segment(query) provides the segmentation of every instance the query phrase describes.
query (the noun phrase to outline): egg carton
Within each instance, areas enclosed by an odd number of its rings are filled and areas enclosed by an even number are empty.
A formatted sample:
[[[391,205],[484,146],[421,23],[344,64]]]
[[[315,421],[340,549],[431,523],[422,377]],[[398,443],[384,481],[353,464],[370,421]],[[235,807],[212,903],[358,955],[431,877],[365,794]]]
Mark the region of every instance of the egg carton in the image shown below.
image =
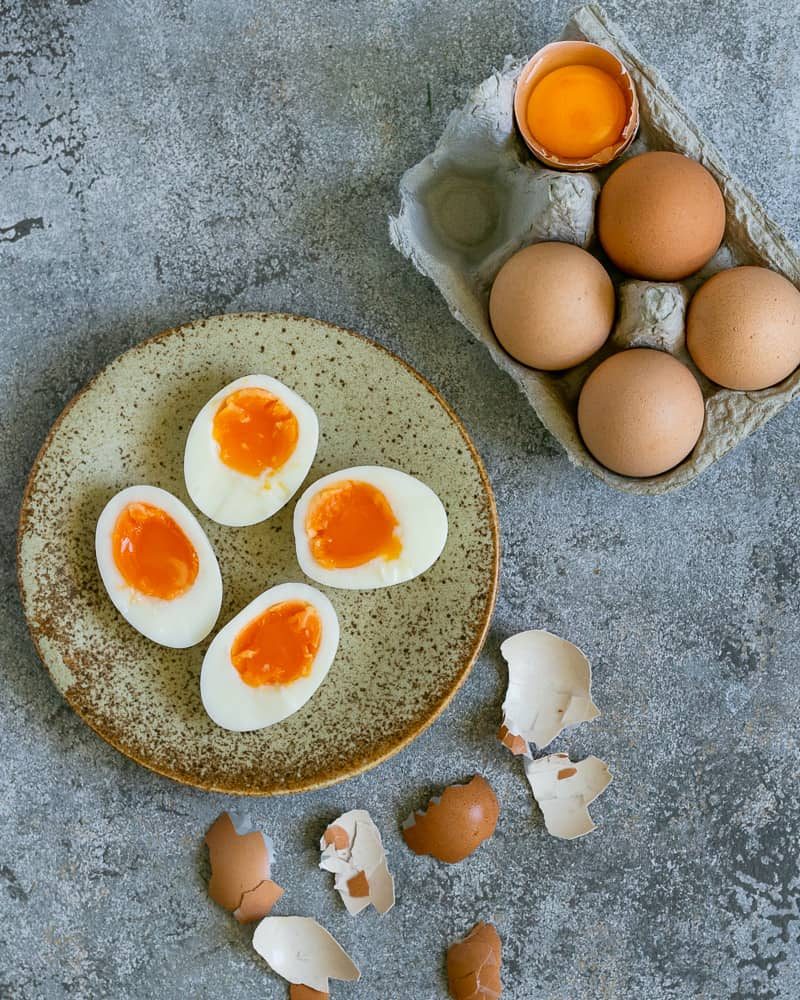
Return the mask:
[[[617,287],[618,309],[614,329],[604,348],[581,366],[559,374],[533,370],[515,361],[501,348],[492,331],[488,311],[489,292],[498,269],[519,247],[542,240],[568,241],[589,249],[609,265],[594,237],[594,206],[603,181],[613,167],[593,173],[564,173],[543,168],[529,154],[514,128],[513,101],[516,81],[526,61],[507,56],[503,66],[475,89],[463,107],[452,112],[435,150],[403,175],[400,184],[400,210],[388,220],[392,244],[438,287],[454,317],[487,348],[494,362],[513,377],[546,428],[563,446],[571,461],[620,491],[654,496],[682,487],[782,409],[800,392],[800,369],[775,387],[753,392],[737,392],[714,385],[698,372],[685,350],[685,314],[690,295],[701,282],[723,268],[747,263],[770,267],[800,286],[800,255],[748,189],[738,181],[653,68],[646,64],[597,4],[581,7],[568,23],[562,38],[591,41],[615,53],[629,69],[638,91],[641,118],[639,135],[624,157],[659,148],[681,152],[701,162],[716,177],[724,196],[728,216],[723,244],[711,262],[699,273],[681,284],[631,281],[609,267]],[[578,393],[589,372],[613,352],[636,345],[667,350],[689,366],[698,379],[705,401],[705,425],[695,448],[682,463],[661,476],[637,479],[617,475],[597,463],[582,443],[576,419]]]

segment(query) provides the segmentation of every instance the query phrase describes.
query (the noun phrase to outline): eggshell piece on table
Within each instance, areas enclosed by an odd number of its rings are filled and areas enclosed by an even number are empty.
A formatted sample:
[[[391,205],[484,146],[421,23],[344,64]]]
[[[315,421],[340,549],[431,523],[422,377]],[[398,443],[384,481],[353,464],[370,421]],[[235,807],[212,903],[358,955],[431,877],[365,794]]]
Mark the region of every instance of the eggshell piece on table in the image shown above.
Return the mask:
[[[713,382],[733,390],[756,391],[774,385],[790,375],[800,364],[800,291],[783,275],[763,267],[743,266],[721,271],[703,284],[691,299],[687,320],[687,347],[697,368]]]
[[[667,282],[680,280],[700,270],[713,256],[721,244],[725,227],[725,205],[721,190],[711,173],[696,161],[675,152],[655,151],[632,157],[619,166],[606,181],[601,191],[596,218],[598,237],[609,258],[621,270],[635,277]]]
[[[412,813],[403,825],[402,834],[410,849],[419,855],[430,855],[443,862],[450,864],[457,863],[472,854],[482,842],[492,837],[499,817],[499,804],[491,786],[482,776],[476,775],[467,784],[455,784],[447,787],[440,796],[431,799],[426,810]]]
[[[320,867],[335,874],[335,886],[350,914],[356,915],[372,904],[380,914],[384,914],[393,907],[395,900],[394,881],[389,871],[380,833],[366,810],[351,810],[341,816],[325,830],[320,841],[321,858]]]
[[[209,896],[219,905],[232,912],[240,923],[254,922],[267,915],[284,890],[269,878],[273,852],[270,841],[259,831],[252,829],[247,821],[241,820],[237,826],[227,812],[223,812],[207,831],[205,839],[209,852],[211,875],[208,886]]]
[[[559,753],[534,760],[525,761],[525,772],[535,799],[543,814],[547,830],[551,835],[563,839],[573,839],[592,832],[596,827],[588,811],[588,805],[601,794],[612,780],[607,765],[594,755],[573,764],[567,754]]]
[[[501,940],[493,925],[479,922],[464,939],[451,945],[447,953],[447,967],[448,987],[452,1000],[497,1000],[502,994],[501,972],[502,946]]]
[[[703,427],[705,412],[703,396],[696,379],[687,367],[670,355],[658,350],[636,348],[612,355],[595,368],[583,385],[578,403],[578,425],[586,447],[596,460],[612,471],[629,477],[649,477],[664,473],[684,460],[696,444]]]
[[[312,989],[302,984],[293,984],[290,985],[290,993],[289,991],[290,1000],[329,1000],[330,993]]]
[[[254,932],[253,947],[276,973],[291,983],[305,986],[324,994],[329,993],[329,979],[344,981],[357,981],[360,977],[360,972],[355,964],[329,932],[312,918],[302,917],[277,917],[267,916],[259,923]]]
[[[501,652],[508,665],[509,681],[503,708],[503,723],[499,738],[512,752],[530,757],[530,743],[542,748],[548,745],[564,728],[595,719],[601,713],[591,699],[591,668],[588,660],[577,646],[544,630],[528,630],[510,637],[501,644]]]
[[[514,113],[518,129],[526,145],[539,160],[556,169],[575,171],[591,170],[612,162],[628,147],[635,137],[639,124],[639,111],[637,95],[632,79],[626,67],[615,55],[600,46],[585,41],[558,41],[549,44],[537,52],[523,68],[519,76],[514,97]],[[622,100],[622,113],[616,133],[597,149],[560,152],[547,148],[536,135],[529,119],[531,96],[548,76],[569,67],[588,67],[605,75],[616,85]],[[585,118],[585,110],[592,111],[597,102],[590,100],[588,109],[574,109],[580,118]],[[560,129],[568,133],[573,123],[565,120]]]
[[[506,261],[496,276],[490,295],[490,319],[496,337],[505,350],[519,362],[533,368],[551,371],[563,370],[582,363],[602,346],[611,331],[615,312],[615,291],[609,275],[597,259],[579,247],[567,243],[545,242],[525,247]]]

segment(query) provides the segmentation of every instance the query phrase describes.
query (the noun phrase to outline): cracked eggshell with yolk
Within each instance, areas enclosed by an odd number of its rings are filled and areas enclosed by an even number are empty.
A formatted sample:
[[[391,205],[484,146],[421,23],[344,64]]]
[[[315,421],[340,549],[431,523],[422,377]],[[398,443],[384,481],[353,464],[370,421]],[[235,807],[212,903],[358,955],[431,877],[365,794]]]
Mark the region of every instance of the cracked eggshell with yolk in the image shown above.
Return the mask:
[[[138,631],[150,640],[170,648],[187,648],[199,642],[209,634],[217,620],[222,602],[222,581],[216,557],[205,533],[195,517],[181,501],[165,490],[147,485],[136,485],[122,490],[109,501],[98,518],[95,537],[96,558],[101,578],[111,600],[122,616]],[[151,590],[161,579],[167,587],[175,578],[170,572],[169,561],[163,558],[164,531],[171,532],[176,544],[188,554],[194,551],[194,579],[180,592],[167,599],[141,589],[134,584],[134,575],[139,573],[139,585]],[[127,551],[121,560],[115,541],[116,529],[132,511],[155,512],[155,534],[149,534],[146,528],[133,540],[129,532],[118,539]]]
[[[202,702],[207,713],[216,724],[230,731],[245,732],[264,728],[279,722],[300,709],[314,694],[325,679],[337,652],[340,632],[338,618],[332,604],[325,595],[314,588],[302,583],[285,583],[269,589],[257,597],[232,619],[217,635],[209,647],[202,665],[200,682]],[[232,651],[240,634],[268,610],[286,602],[300,602],[310,605],[317,614],[320,625],[319,644],[312,658],[309,672],[285,683],[264,683],[255,687],[244,680],[232,659]]]
[[[294,514],[294,531],[298,562],[306,575],[319,584],[343,589],[366,590],[390,586],[408,581],[429,569],[441,555],[447,539],[448,525],[445,509],[437,495],[421,481],[399,470],[376,466],[362,466],[343,470],[323,477],[308,487],[297,503]]]
[[[206,516],[226,526],[243,526],[255,524],[272,516],[285,505],[298,490],[309,471],[317,450],[319,432],[317,416],[311,406],[295,392],[273,377],[258,374],[242,377],[225,386],[208,401],[195,418],[187,439],[184,458],[184,474],[187,490],[193,502]],[[259,413],[238,408],[240,419],[236,420],[237,410],[231,408],[229,420],[222,426],[219,413],[236,398],[242,399],[249,390],[251,400],[259,398],[280,408],[276,415],[273,410],[261,411],[262,420],[256,419]],[[223,431],[233,448],[228,464],[223,458],[223,446],[218,437]],[[290,451],[281,464],[270,464],[269,455],[276,448]],[[276,421],[288,421],[291,426],[276,429]]]

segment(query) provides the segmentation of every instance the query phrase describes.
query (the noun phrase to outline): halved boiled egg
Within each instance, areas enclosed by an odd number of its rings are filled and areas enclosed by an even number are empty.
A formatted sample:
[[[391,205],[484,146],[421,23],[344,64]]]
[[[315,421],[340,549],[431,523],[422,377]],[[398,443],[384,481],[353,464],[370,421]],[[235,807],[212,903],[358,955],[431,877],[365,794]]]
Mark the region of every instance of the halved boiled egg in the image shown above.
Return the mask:
[[[271,588],[253,600],[217,634],[206,653],[201,670],[201,696],[206,712],[218,726],[238,732],[257,730],[279,722],[300,709],[313,695],[326,677],[338,649],[339,625],[335,610],[326,596],[311,586],[298,583],[286,583]]]
[[[257,523],[273,515],[286,504],[302,484],[313,462],[318,442],[318,420],[312,407],[295,392],[276,379],[265,375],[249,375],[232,382],[215,394],[198,413],[188,434],[184,459],[184,476],[189,495],[198,508],[211,519],[227,526],[243,526]]]
[[[101,513],[96,526],[96,558],[103,583],[113,603],[128,622],[149,639],[170,648],[185,648],[200,642],[212,629],[219,614],[222,598],[222,580],[214,552],[200,524],[183,503],[166,490],[141,484],[124,489],[112,498]]]
[[[405,582],[424,572],[438,559],[446,543],[448,526],[446,512],[439,498],[427,485],[402,471],[376,466],[361,466],[328,475],[313,483],[303,494],[295,507],[294,530],[298,562],[304,573],[319,584],[346,589],[375,589]]]

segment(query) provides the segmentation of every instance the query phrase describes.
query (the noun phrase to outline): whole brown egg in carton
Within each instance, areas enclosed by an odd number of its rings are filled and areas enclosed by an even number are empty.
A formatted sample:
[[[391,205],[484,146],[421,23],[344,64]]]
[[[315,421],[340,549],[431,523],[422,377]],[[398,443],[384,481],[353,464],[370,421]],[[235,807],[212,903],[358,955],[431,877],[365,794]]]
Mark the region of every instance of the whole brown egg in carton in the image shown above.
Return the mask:
[[[514,120],[514,96],[527,64],[507,58],[503,67],[472,92],[462,109],[453,113],[436,151],[402,177],[400,213],[389,222],[394,245],[438,285],[454,316],[487,348],[494,363],[511,375],[543,423],[565,449],[570,460],[619,490],[640,494],[658,494],[683,486],[800,393],[800,370],[793,359],[795,333],[793,297],[786,292],[785,314],[760,325],[771,333],[766,343],[780,381],[752,392],[725,387],[726,375],[703,359],[699,332],[686,343],[686,314],[690,295],[705,287],[695,300],[695,327],[724,352],[729,328],[712,326],[697,307],[718,297],[710,292],[725,285],[709,279],[722,270],[757,264],[784,275],[794,292],[800,284],[800,257],[750,193],[741,185],[662,81],[596,6],[579,8],[566,28],[565,39],[598,45],[621,63],[636,97],[640,121],[639,134],[624,151],[606,148],[604,164],[596,164],[558,163],[523,144]],[[681,365],[669,366],[688,390],[683,365],[696,378],[702,395],[705,417],[699,438],[693,448],[691,431],[698,421],[688,420],[687,456],[671,469],[639,476],[623,475],[600,464],[587,448],[578,426],[578,396],[589,375],[611,355],[627,348],[653,349],[673,356]],[[545,242],[572,243],[604,263],[617,292],[616,313],[608,340],[592,353],[596,330],[584,329],[586,359],[564,369],[548,368],[519,349],[498,322],[497,338],[490,319],[490,290],[496,274],[519,248]],[[511,226],[516,240],[499,238],[509,230],[483,228],[470,249],[437,243],[429,234],[438,228],[428,193],[451,169],[455,133],[459,163],[468,164],[474,151],[480,163],[488,145],[496,154],[493,169],[501,175],[522,166],[547,179],[548,198],[518,207],[525,224]],[[601,221],[602,195],[598,217],[585,220],[587,181],[596,189],[610,177],[630,178],[639,159],[689,179],[672,185],[673,192],[692,192],[706,203],[707,217],[675,239],[665,225],[658,226],[666,241],[638,241],[639,265],[625,255],[629,249]],[[675,264],[668,253],[694,244],[693,257]],[[568,268],[560,293],[581,285]],[[614,224],[614,197],[606,198],[606,221]],[[560,167],[559,183],[539,161]],[[492,198],[493,174],[483,177],[490,185],[482,201]],[[604,242],[593,240],[594,223],[604,232]],[[668,206],[667,190],[662,183],[656,195]],[[635,138],[628,128],[620,147]],[[669,208],[661,214],[662,223],[671,221]],[[565,197],[569,184],[575,184],[572,198]],[[533,211],[538,211],[536,225],[529,225]],[[660,266],[653,267],[653,254],[660,256]],[[695,389],[690,408],[697,412]],[[674,461],[674,451],[662,461]]]

